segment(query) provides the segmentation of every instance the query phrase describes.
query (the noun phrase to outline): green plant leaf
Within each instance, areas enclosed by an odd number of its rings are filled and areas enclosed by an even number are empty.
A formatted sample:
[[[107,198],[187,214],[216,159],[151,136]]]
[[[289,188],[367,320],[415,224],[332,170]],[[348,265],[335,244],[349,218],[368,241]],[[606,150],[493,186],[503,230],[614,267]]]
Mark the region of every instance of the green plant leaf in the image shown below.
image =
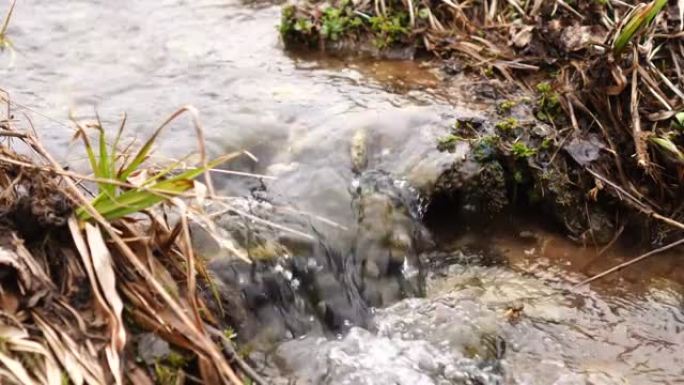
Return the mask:
[[[684,162],[684,153],[678,148],[674,142],[667,138],[659,137],[654,136],[649,139],[658,146],[662,150],[668,153],[673,156],[678,160]]]
[[[680,128],[684,128],[684,112],[679,112],[674,117]]]
[[[189,179],[179,179],[160,182],[145,190],[138,189],[126,191],[114,199],[103,199],[94,207],[106,220],[111,220],[135,213],[149,208],[172,197],[177,196],[191,189],[194,185],[193,181]],[[87,217],[82,219],[88,219]]]
[[[667,0],[653,0],[651,3],[631,15],[630,19],[624,26],[615,40],[613,46],[613,52],[614,56],[619,56],[624,50],[633,37],[646,26],[650,24],[667,3]]]
[[[205,172],[234,157],[233,153],[216,159],[208,163],[206,167],[199,167],[188,170],[168,179],[149,185],[145,182],[142,187],[131,189],[116,196],[108,194],[99,194],[92,203],[93,207],[106,219],[111,220],[135,213],[149,208],[157,204],[179,195],[189,190],[195,186],[193,180]],[[79,207],[76,211],[76,215],[82,220],[87,220],[92,217],[83,207]]]
[[[110,164],[111,168],[110,175],[112,176],[117,175],[116,167],[116,163],[118,151],[118,148],[127,119],[127,115],[124,114],[118,130],[117,134],[113,143],[110,150]]]
[[[99,125],[99,163],[96,169],[96,177],[104,179],[111,179],[113,175],[112,172],[113,170],[108,153],[104,129]],[[117,186],[115,184],[104,182],[98,183],[100,191],[108,195],[115,195]]]
[[[0,30],[0,37],[4,40],[5,35],[15,7],[16,1],[17,0],[12,0],[10,6],[3,22],[3,24]]]
[[[131,162],[123,169],[117,179],[124,181],[135,171],[136,171],[147,158],[152,149],[154,143],[165,125],[161,125],[152,135],[141,148]]]

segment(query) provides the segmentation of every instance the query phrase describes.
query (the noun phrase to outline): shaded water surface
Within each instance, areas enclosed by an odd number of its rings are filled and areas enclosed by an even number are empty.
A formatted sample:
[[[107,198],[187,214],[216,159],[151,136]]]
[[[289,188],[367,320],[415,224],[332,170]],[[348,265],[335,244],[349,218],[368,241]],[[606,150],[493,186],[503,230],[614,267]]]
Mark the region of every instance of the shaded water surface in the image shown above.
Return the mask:
[[[426,188],[460,155],[438,153],[434,149],[437,138],[445,134],[456,116],[483,116],[493,112],[496,100],[481,100],[484,85],[461,77],[445,79],[429,65],[416,62],[357,61],[285,54],[277,39],[278,7],[226,1],[111,1],[33,0],[18,4],[9,33],[16,48],[16,56],[2,55],[3,88],[11,94],[15,113],[28,113],[48,145],[66,164],[76,165],[83,160],[80,149],[67,141],[72,132],[65,119],[71,109],[80,117],[93,117],[93,106],[112,128],[123,111],[128,112],[129,136],[143,137],[177,107],[190,103],[200,109],[209,150],[214,156],[238,149],[248,149],[259,161],[243,158],[230,167],[278,178],[264,182],[272,201],[315,216],[311,226],[337,250],[351,249],[359,232],[352,205],[359,172],[375,169],[392,174],[399,189]],[[347,335],[331,340],[314,335],[284,343],[267,354],[261,368],[278,382],[284,375],[301,383],[354,384],[497,384],[684,384],[684,323],[681,254],[661,255],[586,288],[570,291],[574,282],[637,254],[636,248],[617,246],[599,257],[594,247],[582,248],[538,226],[504,223],[497,228],[468,233],[438,247],[438,255],[425,255],[436,267],[428,276],[426,298],[407,299],[375,312],[375,331],[353,328]],[[194,131],[188,121],[182,119],[171,126],[159,146],[161,159],[182,157],[195,149]],[[263,186],[251,178],[218,178],[223,194],[241,196]],[[366,223],[364,228],[384,228]]]

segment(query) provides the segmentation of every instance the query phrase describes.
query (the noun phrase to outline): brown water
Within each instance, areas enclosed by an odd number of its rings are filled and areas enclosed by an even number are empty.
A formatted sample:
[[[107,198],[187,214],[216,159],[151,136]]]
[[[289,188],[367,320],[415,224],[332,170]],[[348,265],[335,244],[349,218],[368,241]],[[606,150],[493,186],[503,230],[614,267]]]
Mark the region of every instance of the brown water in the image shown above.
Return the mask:
[[[456,239],[451,247],[455,263],[437,270],[429,280],[427,298],[405,300],[375,313],[378,330],[374,335],[358,328],[336,342],[312,337],[286,343],[274,354],[301,384],[537,384],[684,384],[684,291],[680,252],[666,253],[584,287],[573,289],[574,283],[636,255],[639,251],[618,245],[603,254],[592,247],[580,247],[535,223],[515,221],[477,233],[468,233]]]
[[[501,256],[516,274],[506,283],[496,274],[483,279],[487,300],[494,306],[510,307],[512,303],[523,307],[519,329],[525,329],[526,323],[532,326],[546,338],[539,340],[529,336],[518,340],[520,344],[519,356],[531,355],[541,363],[535,368],[558,365],[564,369],[571,368],[572,376],[562,370],[553,369],[559,379],[564,375],[592,383],[629,384],[669,384],[684,383],[684,269],[682,263],[683,251],[665,252],[582,287],[574,288],[573,284],[637,256],[646,250],[620,242],[607,249],[592,246],[582,247],[537,224],[514,222],[505,226],[496,226],[485,238],[480,234],[460,240],[471,247],[486,245],[489,250]],[[519,282],[543,281],[544,290],[526,292]],[[433,293],[442,293],[449,288],[450,283],[447,279],[432,286]],[[531,383],[554,383],[537,378]]]
[[[66,164],[76,165],[84,158],[78,146],[67,141],[72,133],[66,118],[71,109],[80,117],[92,117],[95,106],[104,122],[114,126],[124,110],[128,115],[128,135],[141,138],[179,106],[191,103],[200,110],[210,152],[215,155],[246,148],[259,158],[259,163],[244,159],[231,167],[279,177],[269,185],[272,194],[304,211],[323,216],[342,226],[329,226],[328,235],[345,243],[352,235],[352,225],[350,182],[353,178],[350,147],[355,136],[368,137],[368,167],[386,170],[416,186],[427,186],[459,154],[440,154],[433,150],[436,138],[446,133],[455,115],[479,115],[495,106],[477,98],[481,85],[463,78],[445,79],[429,65],[413,62],[355,61],[285,54],[277,38],[278,6],[248,5],[234,1],[35,0],[19,2],[9,32],[17,55],[2,54],[0,64],[3,86],[12,96],[14,114],[28,113],[45,142]],[[327,378],[313,383],[407,383],[462,383],[464,373],[479,373],[481,381],[528,384],[684,384],[684,323],[683,298],[684,270],[681,252],[658,256],[575,292],[568,292],[573,283],[637,254],[639,250],[616,246],[600,257],[594,247],[582,248],[538,226],[512,224],[462,237],[452,249],[453,254],[476,255],[486,244],[486,252],[503,258],[509,266],[482,267],[461,262],[430,281],[428,298],[407,300],[378,313],[379,334],[358,330],[338,342],[293,341],[306,352],[282,354],[293,378]],[[172,125],[159,145],[162,157],[179,158],[195,149],[194,132],[186,119]],[[503,377],[491,376],[473,360],[488,349],[480,340],[484,334],[497,335],[507,341]],[[236,178],[218,180],[224,194],[243,194],[252,183]],[[504,316],[508,307],[523,307],[519,323],[510,323]],[[310,354],[327,361],[299,362]],[[393,373],[402,377],[401,381],[382,382]]]

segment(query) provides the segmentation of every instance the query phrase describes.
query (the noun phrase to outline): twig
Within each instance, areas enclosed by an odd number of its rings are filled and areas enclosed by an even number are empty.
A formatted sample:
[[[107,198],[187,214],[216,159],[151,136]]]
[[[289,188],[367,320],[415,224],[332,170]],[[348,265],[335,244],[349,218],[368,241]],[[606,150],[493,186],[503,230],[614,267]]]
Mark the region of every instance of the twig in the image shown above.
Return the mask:
[[[586,170],[595,177],[599,179],[610,186],[615,189],[621,194],[629,198],[629,199],[633,204],[634,207],[643,213],[649,216],[659,220],[672,226],[684,230],[684,223],[679,222],[671,218],[662,215],[656,212],[635,197],[613,182],[603,176],[599,174],[587,167]]]
[[[574,290],[580,287],[604,277],[647,258],[651,256],[670,249],[678,246],[684,243],[684,238],[680,239],[662,247],[650,251],[626,262],[620,264],[584,280],[577,284],[572,287],[571,290]]]
[[[625,228],[624,224],[620,226],[620,228],[616,232],[610,242],[603,247],[599,252],[597,256],[598,257],[599,257],[606,253],[615,243],[623,232]]]
[[[226,353],[231,361],[235,362],[240,369],[258,385],[267,385],[268,383],[251,367],[239,356],[232,345],[232,342],[222,333],[217,329],[210,325],[206,325],[206,329],[210,332],[209,333],[221,339],[223,348]]]
[[[24,139],[28,137],[28,135],[24,133],[8,130],[0,130],[0,136],[7,137],[11,137],[20,138]]]
[[[557,4],[561,5],[564,8],[572,13],[576,16],[581,20],[583,20],[585,19],[583,15],[566,3],[565,1],[561,0],[556,0]]]
[[[637,159],[637,165],[643,169],[648,169],[649,164],[646,146],[641,129],[639,112],[638,111],[638,73],[637,68],[639,67],[638,58],[638,53],[636,45],[633,50],[633,66],[632,77],[630,106],[632,122],[632,133]]]

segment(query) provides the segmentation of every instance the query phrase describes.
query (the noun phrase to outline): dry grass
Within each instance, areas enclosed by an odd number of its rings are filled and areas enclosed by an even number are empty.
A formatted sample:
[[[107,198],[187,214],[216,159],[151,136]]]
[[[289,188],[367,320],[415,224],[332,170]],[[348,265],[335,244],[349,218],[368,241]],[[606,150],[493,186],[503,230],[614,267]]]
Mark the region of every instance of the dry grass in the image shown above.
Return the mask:
[[[21,122],[4,120],[0,134],[7,140],[19,140],[32,150],[32,158],[18,155],[5,144],[0,145],[0,228],[0,264],[4,273],[0,276],[0,377],[9,384],[124,384],[174,383],[241,384],[246,379],[260,381],[238,356],[221,331],[222,319],[213,315],[197,287],[212,286],[203,260],[193,254],[187,218],[201,217],[207,226],[209,216],[203,213],[202,202],[214,196],[210,177],[204,185],[187,178],[188,188],[178,191],[160,190],[133,178],[143,171],[154,176],[155,170],[141,167],[149,152],[143,155],[134,173],[87,176],[64,170],[50,155],[33,133],[17,129]],[[183,358],[183,364],[149,367],[136,360],[138,335],[145,330],[168,342]],[[132,193],[164,198],[109,220],[97,206],[104,198],[120,205],[120,197]],[[201,125],[194,109],[187,107],[171,116],[190,113],[198,133],[201,157],[200,165],[191,169],[205,171],[211,164],[204,155]],[[93,179],[107,196],[89,198],[80,182]],[[113,163],[122,166],[136,156],[122,153],[114,146],[109,154]],[[187,171],[172,172],[164,170],[151,178],[156,183],[186,175]],[[87,127],[77,124],[77,132],[86,137]],[[239,250],[234,250],[236,258],[245,255]]]

